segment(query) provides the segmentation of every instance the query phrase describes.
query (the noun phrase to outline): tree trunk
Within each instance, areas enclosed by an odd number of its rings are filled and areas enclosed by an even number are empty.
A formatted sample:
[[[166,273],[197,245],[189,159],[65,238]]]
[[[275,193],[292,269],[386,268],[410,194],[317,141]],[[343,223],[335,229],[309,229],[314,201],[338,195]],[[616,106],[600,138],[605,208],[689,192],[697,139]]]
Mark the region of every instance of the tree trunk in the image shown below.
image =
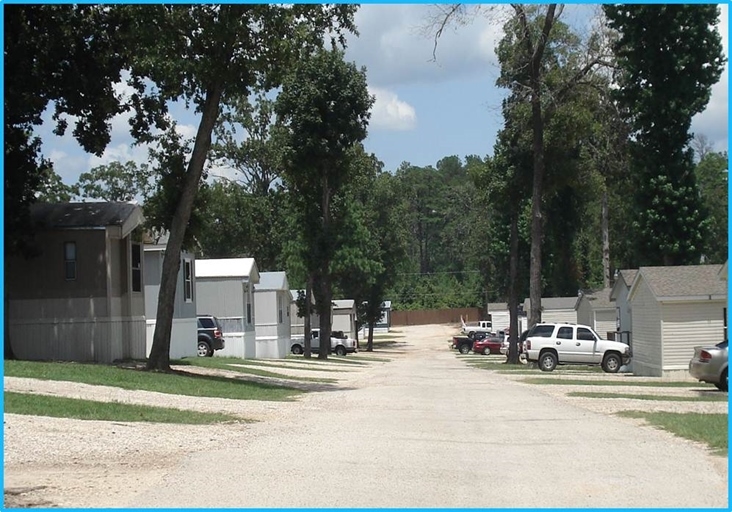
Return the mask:
[[[330,238],[329,234],[330,222],[330,193],[328,177],[328,173],[324,172],[322,178],[322,201],[321,205],[322,211],[322,233],[321,244],[322,250],[322,261],[320,262],[319,277],[320,295],[323,303],[319,306],[320,319],[320,345],[318,359],[326,359],[330,348],[331,326],[332,295],[330,279]]]
[[[515,211],[511,216],[510,237],[510,254],[509,299],[509,313],[510,317],[509,330],[509,350],[507,362],[510,364],[518,364],[519,360],[518,345],[518,341],[520,334],[518,331],[518,295],[517,291],[518,269],[518,259],[519,255],[518,246],[518,209],[516,204]]]
[[[365,350],[368,352],[373,352],[373,336],[374,322],[369,322],[368,325],[369,330],[368,333],[367,349]]]
[[[609,233],[609,222],[608,199],[608,195],[607,190],[605,190],[602,199],[602,217],[601,221],[602,237],[602,249],[603,271],[603,278],[604,288],[608,288],[610,285],[610,256]]]
[[[9,327],[9,299],[6,292],[4,298],[4,360],[14,360],[15,358],[14,352],[12,346]],[[6,280],[7,283],[7,277]]]
[[[222,84],[216,84],[206,92],[206,97],[202,110],[202,116],[196,136],[193,152],[191,156],[179,202],[172,220],[168,241],[164,255],[156,318],[156,323],[152,347],[147,366],[147,370],[170,371],[170,340],[177,280],[184,237],[198,189],[203,169],[211,143],[211,134],[218,116],[222,88]]]
[[[310,273],[307,278],[306,287],[306,300],[305,307],[304,330],[304,352],[303,354],[305,358],[311,358],[311,333],[312,335],[311,318],[312,310],[311,297],[313,293],[313,277]]]
[[[544,172],[545,172],[543,137],[543,123],[541,106],[540,85],[537,80],[532,80],[532,93],[531,97],[532,109],[533,155],[534,172],[533,177],[531,223],[530,275],[530,309],[528,323],[530,328],[541,321],[541,296],[542,292],[541,283],[542,226],[543,222],[541,208]]]

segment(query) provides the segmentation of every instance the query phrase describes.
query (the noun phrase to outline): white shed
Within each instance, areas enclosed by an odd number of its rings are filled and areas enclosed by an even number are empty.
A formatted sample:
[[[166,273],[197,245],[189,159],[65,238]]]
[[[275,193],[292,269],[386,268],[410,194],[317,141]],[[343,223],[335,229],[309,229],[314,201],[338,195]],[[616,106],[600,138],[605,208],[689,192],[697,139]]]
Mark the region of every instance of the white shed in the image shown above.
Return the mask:
[[[628,298],[629,293],[638,272],[638,269],[626,269],[617,271],[616,279],[610,294],[610,301],[615,304],[616,314],[616,339],[625,343],[632,344],[632,313]]]
[[[541,299],[541,322],[562,322],[577,323],[577,317],[576,306],[578,297],[550,297]],[[526,298],[523,305],[525,313],[528,315],[530,311],[530,298]]]
[[[250,358],[256,357],[254,287],[259,281],[259,273],[254,258],[232,258],[228,259],[202,259],[196,261],[195,270],[197,299],[196,304],[198,314],[210,314],[218,317],[221,322],[226,346],[223,350],[216,351],[214,355]]]
[[[353,338],[355,337],[356,327],[355,323],[356,317],[356,308],[355,301],[351,299],[332,300],[332,331],[343,331],[348,337]]]
[[[722,341],[724,337],[727,292],[726,283],[720,276],[721,265],[696,265],[692,266],[641,267],[630,289],[629,300],[633,312],[632,323],[633,373],[637,375],[658,376],[687,375],[689,361],[693,355],[694,346]]]
[[[591,327],[601,336],[606,339],[615,336],[616,328],[616,310],[614,305],[610,301],[611,288],[604,289],[582,293],[577,300],[576,308],[577,312],[577,323],[587,325]]]
[[[510,317],[507,303],[488,303],[486,306],[486,312],[490,317],[492,324],[492,329],[495,331],[504,331],[508,330],[510,322]]]
[[[292,296],[290,292],[286,272],[261,272],[259,283],[254,286],[254,298],[256,314],[255,328],[256,334],[256,346],[255,353],[257,358],[283,358],[288,355],[291,336],[291,326],[290,319]]]

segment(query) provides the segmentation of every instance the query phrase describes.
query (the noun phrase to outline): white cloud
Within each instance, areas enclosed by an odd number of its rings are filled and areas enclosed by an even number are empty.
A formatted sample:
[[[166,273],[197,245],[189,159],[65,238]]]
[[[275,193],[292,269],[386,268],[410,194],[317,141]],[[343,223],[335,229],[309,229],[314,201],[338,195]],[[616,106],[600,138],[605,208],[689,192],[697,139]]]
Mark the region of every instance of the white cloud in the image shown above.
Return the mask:
[[[193,125],[187,124],[177,124],[176,129],[177,133],[182,136],[185,140],[190,139],[194,139],[196,135],[197,131],[197,127]]]
[[[100,158],[91,154],[86,162],[89,169],[101,165],[109,164],[110,162],[117,161],[124,163],[131,160],[138,164],[147,163],[149,159],[148,154],[148,145],[134,145],[123,143],[108,146]]]
[[[417,119],[415,109],[405,101],[400,100],[395,93],[386,89],[375,87],[369,87],[369,93],[375,96],[375,101],[371,113],[370,126],[379,129],[398,131],[404,131],[413,130],[416,126]]]

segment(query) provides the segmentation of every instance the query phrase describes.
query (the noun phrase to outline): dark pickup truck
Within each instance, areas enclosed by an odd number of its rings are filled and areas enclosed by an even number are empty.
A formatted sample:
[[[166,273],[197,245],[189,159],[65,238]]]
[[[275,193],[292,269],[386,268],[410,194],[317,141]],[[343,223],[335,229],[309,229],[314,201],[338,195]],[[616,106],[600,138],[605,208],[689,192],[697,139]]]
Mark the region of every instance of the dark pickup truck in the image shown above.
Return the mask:
[[[462,354],[468,354],[472,350],[473,342],[481,340],[487,337],[491,333],[481,332],[475,332],[472,337],[468,336],[456,336],[452,338],[451,345],[451,349],[456,349]]]

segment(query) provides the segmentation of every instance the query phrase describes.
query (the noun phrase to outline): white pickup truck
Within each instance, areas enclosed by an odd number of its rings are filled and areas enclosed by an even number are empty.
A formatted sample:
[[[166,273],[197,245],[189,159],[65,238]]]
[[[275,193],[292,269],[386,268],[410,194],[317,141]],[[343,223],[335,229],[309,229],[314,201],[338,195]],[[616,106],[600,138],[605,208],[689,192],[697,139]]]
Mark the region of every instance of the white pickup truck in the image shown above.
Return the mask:
[[[340,356],[344,356],[348,353],[358,352],[355,340],[344,335],[342,331],[332,331],[330,340],[331,344],[330,351]],[[304,336],[291,339],[291,353],[298,355],[304,353]],[[320,336],[320,330],[316,328],[311,330],[311,352],[319,352]]]
[[[537,362],[539,367],[543,371],[553,371],[558,364],[601,365],[603,370],[608,373],[617,373],[622,366],[630,363],[631,353],[629,345],[619,342],[602,339],[593,329],[585,325],[565,323],[542,323],[534,326],[527,334],[524,351],[529,362]]]
[[[482,321],[466,323],[461,316],[462,333],[467,335],[468,337],[472,339],[474,334],[478,332],[492,333],[492,322],[487,320],[482,320]]]

